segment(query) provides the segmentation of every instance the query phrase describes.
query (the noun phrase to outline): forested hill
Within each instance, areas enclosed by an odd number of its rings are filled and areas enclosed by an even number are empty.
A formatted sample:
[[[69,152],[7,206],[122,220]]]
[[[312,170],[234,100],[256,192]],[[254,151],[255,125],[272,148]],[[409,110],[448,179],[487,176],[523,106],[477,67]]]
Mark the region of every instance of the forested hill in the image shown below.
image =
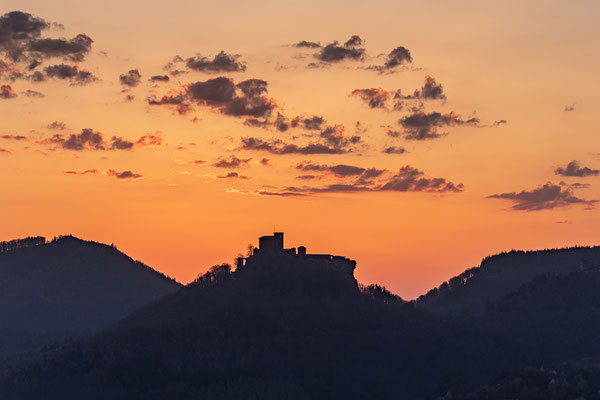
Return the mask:
[[[134,310],[180,288],[180,284],[140,262],[135,261],[112,246],[83,240],[70,236],[62,236],[47,243],[41,238],[30,238],[26,240],[5,242],[4,250],[0,252],[0,349],[0,355],[25,350],[105,328],[114,323]]]
[[[478,267],[469,269],[432,290],[417,299],[417,304],[437,314],[451,316],[464,314],[473,315],[480,314],[485,311],[487,307],[493,306],[505,296],[541,275],[559,275],[600,265],[600,247],[595,246],[533,251],[511,251],[485,258]]]

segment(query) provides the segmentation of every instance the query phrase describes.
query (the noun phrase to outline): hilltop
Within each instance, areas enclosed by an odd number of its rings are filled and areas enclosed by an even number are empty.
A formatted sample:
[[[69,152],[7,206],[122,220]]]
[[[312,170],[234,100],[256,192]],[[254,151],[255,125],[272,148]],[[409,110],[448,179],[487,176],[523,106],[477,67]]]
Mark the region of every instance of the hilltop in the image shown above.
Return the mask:
[[[96,332],[113,324],[134,310],[180,288],[180,284],[140,262],[135,261],[112,246],[79,239],[72,236],[62,236],[48,242],[38,237],[4,243],[0,248],[0,319],[2,323],[0,330],[0,356],[39,347]]]

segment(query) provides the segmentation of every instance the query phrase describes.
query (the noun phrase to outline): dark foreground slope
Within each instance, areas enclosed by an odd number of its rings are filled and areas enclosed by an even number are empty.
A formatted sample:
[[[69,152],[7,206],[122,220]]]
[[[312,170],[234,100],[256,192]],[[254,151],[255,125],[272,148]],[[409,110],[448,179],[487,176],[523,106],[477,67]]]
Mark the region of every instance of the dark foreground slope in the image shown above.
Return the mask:
[[[511,399],[528,400],[551,400],[578,399],[595,400],[600,399],[600,358],[588,358],[560,364],[531,367],[516,372],[506,373],[487,384],[466,394],[461,394],[452,398],[455,400],[507,400]]]
[[[340,274],[306,262],[274,265],[255,265],[230,273],[224,268],[215,268],[199,281],[172,295],[137,312],[110,331],[92,340],[76,343],[55,351],[46,352],[36,364],[10,375],[0,385],[6,399],[36,399],[43,394],[45,399],[219,399],[366,399],[398,397],[397,392],[409,396],[437,393],[449,385],[453,368],[461,363],[461,352],[446,338],[436,320],[389,294],[374,288],[362,293],[352,276]],[[435,370],[436,382],[429,382],[428,378]],[[443,357],[447,351],[458,357]]]
[[[487,307],[494,305],[505,296],[539,276],[549,274],[563,274],[600,264],[600,247],[576,247],[563,249],[534,251],[512,251],[488,257],[482,261],[480,267],[472,268],[453,278],[419,298],[418,304],[439,315],[454,316],[464,314],[474,315],[483,313]]]
[[[98,331],[111,325],[134,310],[150,302],[179,289],[181,285],[143,264],[135,261],[111,246],[85,241],[69,236],[65,236],[48,243],[0,252],[0,356],[31,349],[70,338]]]
[[[352,276],[328,270],[304,261],[255,264],[230,273],[227,267],[216,267],[197,282],[138,311],[101,335],[41,353],[37,360],[10,373],[0,380],[0,392],[6,400],[53,399],[213,399],[432,399],[447,393],[468,393],[503,372],[600,355],[600,271],[596,265],[561,274],[545,274],[503,297],[479,315],[442,318],[375,287],[360,290]]]

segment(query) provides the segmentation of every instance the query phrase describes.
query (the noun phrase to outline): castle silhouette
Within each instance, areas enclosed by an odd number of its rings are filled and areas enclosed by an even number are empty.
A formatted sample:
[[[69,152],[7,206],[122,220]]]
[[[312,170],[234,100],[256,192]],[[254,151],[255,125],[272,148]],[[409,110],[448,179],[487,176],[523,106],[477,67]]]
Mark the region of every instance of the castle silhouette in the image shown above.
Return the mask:
[[[247,257],[238,257],[237,262],[237,267],[242,268],[257,263],[268,261],[284,261],[293,259],[295,261],[306,261],[320,264],[328,268],[352,275],[356,265],[356,261],[350,259],[342,256],[336,256],[329,254],[308,254],[305,246],[300,246],[297,248],[284,249],[284,232],[275,232],[272,236],[267,235],[259,237],[259,247],[252,250],[252,254]]]

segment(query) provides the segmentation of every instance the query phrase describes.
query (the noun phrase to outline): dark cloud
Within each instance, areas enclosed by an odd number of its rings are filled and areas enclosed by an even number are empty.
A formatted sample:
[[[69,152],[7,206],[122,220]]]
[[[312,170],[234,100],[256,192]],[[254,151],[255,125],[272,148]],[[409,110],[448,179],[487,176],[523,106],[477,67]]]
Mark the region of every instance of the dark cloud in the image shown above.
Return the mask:
[[[386,108],[386,104],[388,100],[393,96],[393,92],[386,91],[380,88],[370,88],[368,89],[356,89],[352,91],[351,95],[359,97],[371,108]]]
[[[337,40],[321,48],[320,52],[314,55],[316,58],[323,62],[329,63],[338,62],[345,60],[356,60],[358,61],[363,59],[366,52],[364,48],[358,47],[362,45],[363,41],[358,35],[353,35],[342,47]]]
[[[386,128],[386,135],[392,138],[397,138],[401,137],[402,133],[399,131],[388,128],[387,130]]]
[[[88,36],[84,34],[78,34],[75,38],[68,40],[63,38],[55,39],[48,38],[36,39],[30,41],[27,50],[34,56],[47,58],[56,57],[61,57],[68,61],[81,62],[90,51],[93,40]],[[30,64],[29,69],[33,69],[39,65],[40,61],[34,59],[34,64]]]
[[[133,70],[129,70],[127,73],[119,75],[119,81],[121,85],[131,87],[135,87],[139,85],[142,77],[138,69],[131,69]]]
[[[59,64],[55,65],[49,66],[44,69],[47,76],[51,78],[55,78],[63,80],[70,80],[72,85],[85,85],[93,82],[98,79],[90,72],[86,70],[80,70],[77,66],[73,66],[65,64]]]
[[[405,64],[412,63],[413,59],[409,50],[402,46],[399,46],[394,49],[387,55],[386,60],[383,65],[374,65],[367,68],[373,70],[377,71],[380,73],[389,73],[393,72],[396,68]]]
[[[266,158],[262,158],[260,161],[261,164],[265,166],[271,166],[270,159]]]
[[[152,82],[168,82],[170,79],[168,75],[153,75],[155,76],[152,76],[148,79]]]
[[[496,127],[500,126],[501,125],[507,124],[507,120],[501,119],[503,120],[500,120],[494,121],[493,126]]]
[[[395,174],[390,177],[382,178],[386,170],[379,170],[374,168],[368,169],[353,183],[338,183],[320,187],[289,187],[285,188],[286,192],[305,194],[310,193],[340,193],[363,192],[379,192],[386,191],[409,192],[434,192],[438,193],[451,192],[461,192],[465,187],[461,184],[455,184],[443,178],[425,178],[424,173],[413,167],[409,165],[403,167]]]
[[[107,171],[107,175],[114,177],[118,179],[138,179],[143,177],[143,175],[136,173],[131,172],[133,171],[128,170],[120,172],[111,169]]]
[[[378,190],[383,191],[419,192],[423,191],[430,192],[459,192],[463,191],[464,187],[463,183],[456,184],[443,178],[425,178],[423,172],[409,165],[407,165],[400,168],[398,172],[385,183],[378,187]]]
[[[305,172],[320,172],[332,175],[338,178],[357,178],[355,183],[362,186],[368,184],[373,184],[372,179],[382,176],[387,170],[374,168],[366,168],[350,165],[342,164],[332,165],[316,164],[309,161],[305,161],[295,165],[294,169]],[[308,178],[305,176],[312,176],[316,178],[316,175],[304,175],[296,178],[300,179],[315,179],[313,178]]]
[[[425,81],[423,86],[420,91],[415,91],[414,96],[418,98],[427,99],[438,99],[445,100],[446,96],[443,92],[443,86],[439,83],[432,77],[428,75],[425,77]]]
[[[321,116],[314,115],[311,117],[303,117],[297,116],[291,120],[290,125],[295,128],[300,126],[308,130],[321,130],[322,126],[325,122],[325,119]]]
[[[229,179],[233,178],[238,179],[251,179],[247,176],[241,175],[236,172],[231,172],[224,175],[218,176],[217,177],[217,178],[224,179]]]
[[[318,178],[317,176],[313,175],[300,175],[295,177],[297,178],[295,179],[308,180],[313,180]]]
[[[320,43],[303,40],[294,45],[295,47],[300,48],[319,48],[322,46],[319,44]]]
[[[228,159],[230,160],[225,159],[221,159],[218,161],[212,164],[214,166],[220,168],[236,168],[248,166],[249,162],[253,159],[251,158],[245,159],[241,159],[233,155]]]
[[[70,170],[62,172],[65,174],[72,175],[86,175],[91,174],[93,175],[98,174],[98,170],[94,169],[90,169],[90,170],[79,171],[81,172]]]
[[[174,107],[179,114],[183,115],[192,110],[193,107],[189,100],[187,96],[182,94],[177,94],[175,95],[166,95],[159,99],[153,98],[148,98],[147,101],[149,105],[156,105],[161,106]]]
[[[72,134],[65,138],[61,135],[55,135],[51,138],[40,142],[43,144],[54,144],[64,149],[77,151],[90,150],[106,150],[106,145],[103,136],[101,132],[95,132],[91,129],[82,129],[81,133],[77,134]]]
[[[12,153],[8,150],[3,148],[0,148],[0,153],[9,154],[10,154]]]
[[[573,104],[565,106],[564,109],[565,112],[571,112],[575,110],[576,103],[573,103]]]
[[[421,140],[434,139],[445,135],[445,133],[438,133],[438,128],[446,126],[458,126],[463,125],[478,126],[480,121],[474,117],[464,121],[458,114],[451,112],[444,114],[437,112],[428,113],[416,112],[399,120],[399,124],[405,129],[405,138],[409,140]]]
[[[24,95],[31,98],[43,98],[46,96],[42,93],[37,91],[31,90],[27,90],[23,92]]]
[[[209,107],[222,114],[238,117],[268,117],[277,106],[274,100],[265,96],[267,89],[267,82],[259,79],[251,79],[235,83],[230,78],[219,77],[205,81],[200,81],[184,86],[178,94],[164,96],[159,100],[152,98],[147,99],[150,105],[162,105],[175,106],[178,112],[184,114],[192,108],[191,103],[195,103],[201,106]]]
[[[396,111],[401,111],[404,105],[403,100],[446,100],[446,96],[443,91],[443,86],[430,76],[426,76],[423,86],[419,89],[416,89],[413,94],[403,95],[400,89],[393,91],[387,91],[381,88],[356,89],[351,92],[351,96],[357,96],[371,108],[390,109]],[[388,105],[389,100],[393,100],[393,104]],[[420,109],[422,104],[415,108]]]
[[[571,188],[562,188],[549,182],[530,191],[512,192],[492,195],[487,198],[504,199],[514,202],[512,209],[517,210],[532,211],[545,210],[568,206],[574,204],[581,204],[586,205],[590,209],[598,200],[585,200],[574,196]]]
[[[306,155],[315,154],[340,154],[348,152],[346,150],[318,143],[312,143],[305,145],[300,145],[286,143],[280,140],[265,141],[264,139],[251,137],[244,137],[241,139],[242,143],[239,149],[244,150],[265,151],[270,153],[283,155],[286,154],[302,154]]]
[[[137,141],[133,142],[120,137],[113,136],[110,141],[106,141],[102,133],[88,128],[82,129],[81,133],[73,134],[66,136],[58,134],[48,139],[43,140],[37,143],[44,144],[50,144],[66,150],[80,151],[91,150],[99,151],[106,150],[131,150],[135,148],[162,144],[162,139],[157,135],[147,134],[139,138]]]
[[[185,63],[186,67],[192,70],[210,73],[233,72],[243,72],[247,69],[244,63],[237,61],[240,57],[239,55],[234,55],[228,54],[222,51],[211,60],[205,57],[198,55],[194,57],[186,58]]]
[[[18,135],[2,135],[1,134],[0,139],[8,140],[12,140],[19,141],[26,140],[27,138],[26,136]]]
[[[402,147],[396,146],[389,146],[391,147],[386,147],[383,151],[383,153],[390,154],[402,154],[406,153],[406,149]]]
[[[36,83],[45,80],[45,75],[36,69],[41,66],[46,59],[60,59],[70,62],[82,62],[90,52],[93,41],[90,37],[84,34],[80,34],[71,39],[42,37],[43,32],[61,24],[50,23],[41,18],[35,17],[30,14],[19,11],[14,11],[0,16],[0,58],[0,78],[13,81],[17,79],[26,79]],[[86,83],[94,76],[83,70],[75,79],[76,84]],[[53,76],[62,77],[61,73]]]
[[[23,57],[29,42],[39,38],[43,30],[49,29],[49,25],[45,20],[35,17],[30,14],[19,11],[13,11],[0,16],[0,52],[6,54],[9,59],[13,61],[17,61]]]
[[[47,129],[56,130],[65,130],[66,128],[66,124],[63,122],[57,121],[53,121],[53,122],[47,125]]]
[[[596,176],[600,174],[600,170],[596,169],[592,169],[588,167],[581,167],[578,161],[574,160],[567,164],[567,166],[563,167],[557,167],[555,170],[555,174],[567,177],[581,177]]]
[[[1,85],[0,88],[0,99],[11,99],[17,97],[17,95],[10,85],[5,84],[7,85]]]

